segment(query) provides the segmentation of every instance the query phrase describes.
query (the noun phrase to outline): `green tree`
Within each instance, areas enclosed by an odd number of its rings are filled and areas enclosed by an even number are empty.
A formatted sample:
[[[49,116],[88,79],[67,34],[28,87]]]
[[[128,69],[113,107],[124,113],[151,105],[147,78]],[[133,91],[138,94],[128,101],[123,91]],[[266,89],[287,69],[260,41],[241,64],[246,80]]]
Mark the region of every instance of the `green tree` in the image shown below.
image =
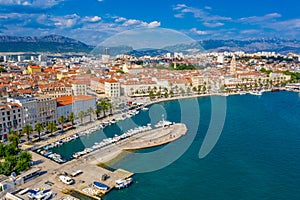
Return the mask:
[[[57,119],[60,124],[63,125],[65,123],[66,119],[63,115],[59,117],[57,118],[59,119]]]
[[[42,123],[38,122],[35,126],[34,130],[38,132],[39,139],[40,141],[41,133],[44,129],[44,125],[43,127]]]
[[[87,113],[88,113],[90,117],[90,122],[92,120],[92,116],[94,113],[94,109],[90,107],[89,107],[87,111]]]
[[[106,115],[106,111],[109,109],[110,105],[107,101],[108,100],[101,100],[99,104],[98,105],[102,111],[103,113],[104,118]]]
[[[68,117],[68,120],[72,123],[72,127],[74,125],[75,117],[74,113],[72,111]]]
[[[153,91],[151,90],[149,93],[150,100],[153,100],[154,96],[155,96]]]
[[[100,114],[100,109],[98,107],[95,109],[95,113],[97,117],[98,118]]]
[[[81,124],[83,124],[83,119],[85,115],[84,111],[80,111],[78,114],[78,116],[80,119],[81,120]]]
[[[27,137],[27,141],[31,140],[30,139],[30,136],[33,131],[33,129],[31,125],[27,124],[23,127],[22,132],[23,135],[24,133]]]
[[[56,124],[54,122],[50,122],[46,127],[46,128],[51,134],[52,135],[57,129]]]
[[[20,142],[20,137],[17,131],[13,130],[10,130],[9,134],[8,135],[8,141],[10,142],[17,148]]]

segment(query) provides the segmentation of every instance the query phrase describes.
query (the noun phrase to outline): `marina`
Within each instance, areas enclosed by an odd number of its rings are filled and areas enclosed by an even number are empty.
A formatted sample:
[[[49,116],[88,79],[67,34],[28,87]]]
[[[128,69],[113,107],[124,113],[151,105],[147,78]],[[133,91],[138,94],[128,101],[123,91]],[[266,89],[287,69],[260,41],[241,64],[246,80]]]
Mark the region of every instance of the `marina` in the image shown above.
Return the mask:
[[[59,199],[63,199],[68,197],[68,199],[77,198],[74,196],[83,195],[92,199],[99,199],[114,189],[118,190],[127,188],[134,183],[133,173],[122,169],[108,169],[101,167],[103,163],[109,162],[111,160],[116,158],[125,151],[146,148],[163,145],[178,139],[186,134],[187,130],[186,125],[162,120],[152,126],[148,124],[145,126],[140,126],[130,129],[124,133],[112,137],[103,139],[101,142],[96,142],[90,147],[73,154],[73,158],[69,160],[63,160],[63,156],[57,153],[50,151],[54,148],[53,144],[59,144],[59,147],[75,141],[102,128],[98,126],[86,131],[69,136],[52,143],[44,146],[33,152],[33,160],[44,160],[39,166],[43,169],[47,171],[47,178],[40,176],[35,179],[34,184],[27,183],[23,185],[23,192],[15,195],[25,199],[31,195],[31,197],[37,199],[37,197],[41,199],[51,198],[55,196]],[[38,189],[42,190],[35,193],[31,192]],[[47,193],[40,191],[48,191]]]

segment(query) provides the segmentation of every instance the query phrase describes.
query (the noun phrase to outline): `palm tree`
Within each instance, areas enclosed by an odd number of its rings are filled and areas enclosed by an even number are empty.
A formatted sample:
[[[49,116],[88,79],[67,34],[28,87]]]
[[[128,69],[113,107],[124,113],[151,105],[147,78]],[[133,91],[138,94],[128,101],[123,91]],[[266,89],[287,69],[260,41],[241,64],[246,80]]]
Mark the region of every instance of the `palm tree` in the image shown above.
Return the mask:
[[[40,133],[44,130],[44,126],[43,128],[42,122],[41,124],[40,122],[36,124],[34,130],[38,132],[39,139],[40,141]]]
[[[23,134],[27,135],[27,141],[31,140],[30,139],[30,135],[33,131],[33,129],[31,125],[27,124],[23,127],[22,131],[22,135]]]
[[[20,142],[20,137],[17,131],[13,130],[10,130],[9,133],[8,137],[8,141],[12,143],[15,147],[18,147],[18,145]]]
[[[85,115],[84,111],[80,111],[78,114],[78,116],[81,120],[81,125],[83,123],[83,119]]]
[[[90,122],[92,120],[92,116],[94,113],[94,109],[90,107],[89,107],[87,111],[87,112],[90,116]]]
[[[63,124],[66,120],[64,116],[63,115],[58,118],[58,121],[62,126]]]
[[[95,113],[98,119],[100,113],[100,109],[98,108],[96,108],[95,111]]]
[[[47,131],[48,130],[52,135],[54,131],[55,132],[57,130],[56,125],[54,122],[50,122],[46,127]]]
[[[75,116],[73,112],[72,111],[68,117],[68,119],[71,123],[72,121],[72,127],[74,124]]]
[[[103,116],[105,117],[106,116],[106,112],[109,107],[110,106],[106,100],[101,100],[101,101],[98,105],[101,109],[103,112]]]

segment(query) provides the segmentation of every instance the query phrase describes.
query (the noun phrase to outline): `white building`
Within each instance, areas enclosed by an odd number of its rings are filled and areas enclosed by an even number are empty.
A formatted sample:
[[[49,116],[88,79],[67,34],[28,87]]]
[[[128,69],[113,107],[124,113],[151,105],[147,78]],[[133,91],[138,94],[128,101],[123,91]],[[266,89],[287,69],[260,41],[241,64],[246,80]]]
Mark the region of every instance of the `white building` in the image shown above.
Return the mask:
[[[88,109],[91,108],[94,110],[96,109],[96,99],[94,96],[90,96],[80,95],[78,96],[69,96],[59,97],[56,99],[57,103],[56,116],[57,118],[61,116],[67,117],[73,112],[75,116],[78,116],[79,112],[82,111],[85,113],[87,113]]]
[[[21,105],[22,106],[23,118],[23,124],[29,124],[32,126],[34,126],[38,121],[38,117],[37,102],[35,98],[30,96],[18,96],[16,97],[9,97],[7,98],[7,102],[17,103]]]
[[[16,103],[8,103],[0,105],[0,141],[4,139],[7,139],[7,135],[11,129],[19,132],[22,130],[23,124],[23,114],[21,105]]]
[[[110,80],[106,80],[104,84],[105,90],[105,95],[108,97],[120,97],[120,83],[117,81],[113,79],[108,79]]]
[[[73,96],[83,95],[87,95],[87,85],[83,83],[73,83],[72,86],[72,90]]]
[[[40,122],[44,124],[45,125],[51,121],[55,121],[56,113],[56,103],[55,98],[51,98],[46,96],[36,97],[32,97],[28,95],[29,96],[23,96],[11,97],[7,98],[7,102],[17,103],[21,105],[23,114],[23,125],[29,124],[33,127],[34,127],[36,123]]]

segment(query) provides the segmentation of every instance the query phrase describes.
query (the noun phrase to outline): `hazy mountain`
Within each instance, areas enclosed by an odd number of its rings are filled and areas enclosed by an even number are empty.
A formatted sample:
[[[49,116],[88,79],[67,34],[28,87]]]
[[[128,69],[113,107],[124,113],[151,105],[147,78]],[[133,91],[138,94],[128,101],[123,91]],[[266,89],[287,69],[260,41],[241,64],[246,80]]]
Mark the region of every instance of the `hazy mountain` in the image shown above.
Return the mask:
[[[51,52],[55,53],[76,52],[83,52],[87,53],[91,51],[92,47],[77,40],[57,35],[52,35],[40,37],[24,37],[10,36],[6,36],[0,35],[0,52]]]
[[[78,52],[92,53],[96,55],[105,54],[105,49],[109,48],[109,54],[113,56],[119,54],[131,54],[139,57],[145,55],[153,56],[162,55],[168,52],[181,52],[185,54],[189,54],[201,52],[205,52],[242,51],[250,53],[261,51],[272,51],[285,54],[291,52],[296,53],[300,53],[300,40],[291,40],[274,38],[266,39],[233,40],[210,40],[196,41],[189,44],[179,44],[165,47],[161,49],[147,49],[135,50],[131,47],[122,45],[116,47],[107,47],[99,46],[95,48],[77,40],[57,35],[52,35],[40,37],[27,37],[5,36],[0,36],[0,52],[51,52],[55,53]]]
[[[164,49],[170,50],[174,52],[181,52],[185,53],[192,52],[201,52],[205,51],[212,52],[217,52],[230,51],[228,52],[237,51],[243,51],[249,53],[257,52],[262,51],[267,51],[281,53],[287,53],[291,52],[296,53],[300,53],[300,40],[288,40],[273,38],[270,39],[261,39],[239,40],[208,40],[198,41],[188,44],[177,45],[165,47]]]

